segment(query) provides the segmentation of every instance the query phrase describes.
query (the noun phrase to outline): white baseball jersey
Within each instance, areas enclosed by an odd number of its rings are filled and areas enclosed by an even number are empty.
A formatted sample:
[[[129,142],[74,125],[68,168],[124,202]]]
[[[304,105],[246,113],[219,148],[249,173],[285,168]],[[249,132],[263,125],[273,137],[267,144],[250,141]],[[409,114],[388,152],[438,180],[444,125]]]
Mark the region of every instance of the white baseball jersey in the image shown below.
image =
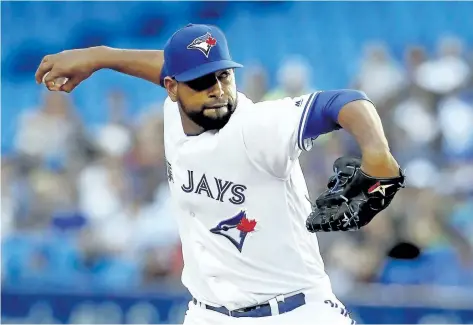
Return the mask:
[[[204,303],[215,306],[224,306],[231,310],[264,302],[278,295],[305,289],[314,289],[323,294],[332,294],[331,286],[320,254],[316,235],[308,232],[305,227],[305,221],[311,211],[306,184],[298,160],[302,143],[301,128],[304,124],[312,96],[254,103],[242,93],[238,93],[238,105],[227,125],[219,131],[208,131],[196,136],[186,136],[183,131],[178,106],[167,97],[164,106],[164,138],[169,181],[183,248],[184,266],[182,281],[196,299]]]

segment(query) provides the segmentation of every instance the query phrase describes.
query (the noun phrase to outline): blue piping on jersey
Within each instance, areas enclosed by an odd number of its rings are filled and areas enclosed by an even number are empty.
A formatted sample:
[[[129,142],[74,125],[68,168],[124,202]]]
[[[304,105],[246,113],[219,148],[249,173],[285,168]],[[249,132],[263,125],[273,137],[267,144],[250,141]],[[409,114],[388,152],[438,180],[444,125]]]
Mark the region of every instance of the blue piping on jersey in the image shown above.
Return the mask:
[[[317,93],[312,93],[309,97],[304,108],[300,121],[299,126],[297,140],[298,138],[298,146],[300,150],[306,150],[303,141],[304,141],[303,137],[303,133],[302,130],[304,130],[306,126],[307,122],[307,117],[310,111],[310,109],[312,105],[312,103],[320,92],[315,92]]]

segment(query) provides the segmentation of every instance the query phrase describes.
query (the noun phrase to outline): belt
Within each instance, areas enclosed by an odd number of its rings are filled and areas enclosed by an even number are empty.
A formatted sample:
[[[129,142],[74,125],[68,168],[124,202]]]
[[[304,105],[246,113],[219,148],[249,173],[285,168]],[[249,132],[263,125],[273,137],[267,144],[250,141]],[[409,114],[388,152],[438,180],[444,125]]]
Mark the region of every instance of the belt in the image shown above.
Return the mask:
[[[276,297],[263,304],[243,308],[235,310],[230,310],[225,307],[213,307],[200,302],[193,298],[193,303],[206,309],[221,313],[233,317],[264,317],[281,314],[291,311],[305,304],[305,297],[304,293],[300,293],[286,297],[282,295]]]

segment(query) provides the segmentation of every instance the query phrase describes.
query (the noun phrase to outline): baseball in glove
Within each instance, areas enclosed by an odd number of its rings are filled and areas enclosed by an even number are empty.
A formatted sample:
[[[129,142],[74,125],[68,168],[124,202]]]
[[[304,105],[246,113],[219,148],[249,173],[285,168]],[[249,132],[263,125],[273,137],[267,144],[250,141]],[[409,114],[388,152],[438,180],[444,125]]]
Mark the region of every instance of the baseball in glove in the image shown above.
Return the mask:
[[[320,195],[312,205],[312,212],[309,216],[306,222],[307,229],[311,232],[355,231],[368,224],[377,214],[388,206],[398,191],[404,187],[405,174],[400,169],[400,176],[392,178],[378,178],[367,175],[360,169],[361,161],[359,158],[347,157],[340,157],[334,163],[333,168],[335,175],[331,176],[327,185],[328,189]]]

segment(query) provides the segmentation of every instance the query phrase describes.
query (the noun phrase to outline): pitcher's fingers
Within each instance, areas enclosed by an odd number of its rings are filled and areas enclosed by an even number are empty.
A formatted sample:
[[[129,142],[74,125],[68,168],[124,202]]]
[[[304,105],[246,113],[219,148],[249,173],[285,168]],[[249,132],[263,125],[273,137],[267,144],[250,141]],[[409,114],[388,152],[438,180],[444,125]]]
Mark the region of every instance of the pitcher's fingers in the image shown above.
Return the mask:
[[[54,64],[53,63],[49,56],[45,56],[42,60],[35,74],[35,79],[38,84],[41,84],[43,80],[45,74],[52,70]]]
[[[70,93],[73,89],[79,85],[82,80],[80,78],[74,77],[72,78],[67,80],[60,88],[61,88],[60,90]]]
[[[63,81],[62,84],[64,83],[64,78],[66,78],[63,73],[59,71],[53,67],[52,69],[43,76],[42,81],[43,83],[48,84],[51,82],[55,82],[57,85],[58,81]]]
[[[47,81],[49,80],[48,75],[49,77],[49,73],[47,73],[43,79],[43,83],[44,83],[48,90],[53,91],[60,91],[62,90],[62,86],[66,84],[66,83],[69,79],[64,77],[60,77],[53,79],[55,80]]]

